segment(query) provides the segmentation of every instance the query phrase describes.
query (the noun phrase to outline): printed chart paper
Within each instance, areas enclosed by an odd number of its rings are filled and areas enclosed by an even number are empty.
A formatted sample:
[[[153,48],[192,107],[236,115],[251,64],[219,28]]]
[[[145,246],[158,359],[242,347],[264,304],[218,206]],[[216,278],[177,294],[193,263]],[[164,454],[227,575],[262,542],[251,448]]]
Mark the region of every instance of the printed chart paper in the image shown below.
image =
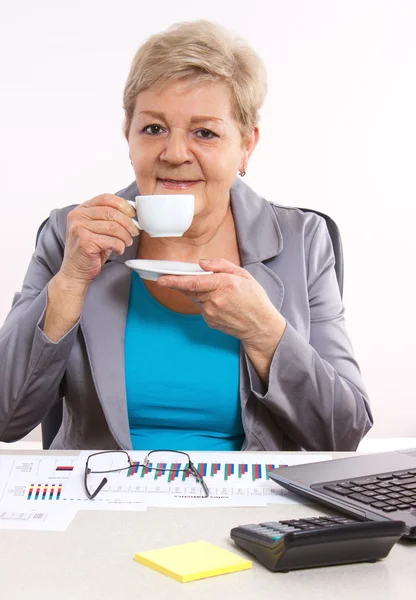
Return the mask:
[[[132,466],[116,472],[109,472],[120,464],[120,456],[113,452],[99,454],[94,460],[94,468],[101,473],[91,473],[88,477],[89,489],[94,491],[105,477],[107,482],[93,501],[85,495],[84,482],[85,463],[92,452],[83,451],[78,456],[40,455],[0,455],[0,529],[65,530],[78,510],[146,510],[147,506],[154,507],[212,507],[265,506],[269,503],[280,504],[298,503],[304,501],[270,480],[269,473],[272,468],[328,460],[326,456],[311,456],[306,453],[295,453],[291,454],[234,452],[214,453],[191,452],[191,460],[209,488],[210,494],[206,499],[200,480],[190,473],[187,463],[171,462],[172,454],[167,455],[170,460],[163,461],[163,453],[158,453],[158,460],[143,467],[146,451],[130,451]]]
[[[147,506],[188,507],[233,506],[264,506],[270,503],[278,503],[289,504],[302,502],[301,498],[284,489],[269,478],[270,470],[279,467],[328,460],[328,457],[311,456],[306,453],[286,454],[260,454],[243,452],[215,453],[191,452],[191,460],[209,488],[210,494],[209,498],[205,497],[201,483],[188,471],[184,472],[188,464],[177,462],[149,462],[148,467],[142,466],[147,451],[133,451],[129,453],[134,465],[127,469],[106,475],[108,480],[94,502],[121,502],[141,497]],[[111,471],[118,462],[118,457],[111,453],[99,455],[95,460],[95,468],[100,471]],[[103,477],[102,473],[90,477],[91,490],[98,486]],[[82,452],[79,459],[85,463],[90,453]],[[220,461],[212,462],[219,457]]]

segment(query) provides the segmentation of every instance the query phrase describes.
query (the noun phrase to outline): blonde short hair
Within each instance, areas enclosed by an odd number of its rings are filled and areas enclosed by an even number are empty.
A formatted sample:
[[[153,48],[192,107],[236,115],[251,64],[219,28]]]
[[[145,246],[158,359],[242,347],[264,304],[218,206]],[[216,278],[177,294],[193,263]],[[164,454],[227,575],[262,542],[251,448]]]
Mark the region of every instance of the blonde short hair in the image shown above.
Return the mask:
[[[225,82],[231,91],[233,116],[239,124],[242,137],[246,136],[258,122],[260,109],[267,91],[266,71],[263,62],[245,40],[236,37],[218,24],[203,20],[190,22],[178,23],[161,32],[150,37],[138,50],[134,58],[125,86],[123,98],[123,106],[125,113],[125,119],[123,127],[124,135],[128,138],[137,95],[148,88],[175,80],[189,79],[196,82]]]

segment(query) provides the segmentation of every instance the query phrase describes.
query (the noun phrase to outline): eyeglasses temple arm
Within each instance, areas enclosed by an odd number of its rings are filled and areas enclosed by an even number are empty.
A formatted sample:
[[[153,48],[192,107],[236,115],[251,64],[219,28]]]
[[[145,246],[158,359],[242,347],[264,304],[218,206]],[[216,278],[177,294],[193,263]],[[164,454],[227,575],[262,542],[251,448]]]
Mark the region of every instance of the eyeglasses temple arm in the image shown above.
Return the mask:
[[[106,484],[108,480],[107,479],[105,476],[95,491],[91,494],[89,492],[89,495],[90,499],[94,499],[101,490]]]

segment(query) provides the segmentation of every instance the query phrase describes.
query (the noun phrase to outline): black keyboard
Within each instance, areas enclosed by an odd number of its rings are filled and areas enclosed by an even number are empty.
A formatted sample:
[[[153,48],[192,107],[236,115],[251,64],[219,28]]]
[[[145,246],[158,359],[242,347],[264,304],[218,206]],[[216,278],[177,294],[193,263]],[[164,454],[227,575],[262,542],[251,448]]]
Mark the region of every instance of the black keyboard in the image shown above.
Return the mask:
[[[329,482],[324,484],[314,485],[310,486],[315,490],[324,489],[328,492],[339,497],[344,497],[387,513],[389,513],[400,510],[405,510],[416,508],[416,469],[389,472],[367,477],[362,477]]]
[[[359,521],[343,516],[329,517],[322,516],[245,525],[233,528],[230,534],[235,543],[252,554],[269,570],[286,572],[295,569],[368,561],[373,562],[388,555],[391,548],[404,532],[405,524],[401,521]]]

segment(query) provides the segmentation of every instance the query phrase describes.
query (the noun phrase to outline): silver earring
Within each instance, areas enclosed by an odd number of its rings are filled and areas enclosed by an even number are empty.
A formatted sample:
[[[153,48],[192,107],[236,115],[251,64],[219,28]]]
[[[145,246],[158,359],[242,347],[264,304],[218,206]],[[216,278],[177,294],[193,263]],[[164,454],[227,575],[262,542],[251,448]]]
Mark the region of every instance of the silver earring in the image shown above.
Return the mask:
[[[244,177],[246,175],[246,171],[244,170],[240,171],[239,172],[240,177]]]

